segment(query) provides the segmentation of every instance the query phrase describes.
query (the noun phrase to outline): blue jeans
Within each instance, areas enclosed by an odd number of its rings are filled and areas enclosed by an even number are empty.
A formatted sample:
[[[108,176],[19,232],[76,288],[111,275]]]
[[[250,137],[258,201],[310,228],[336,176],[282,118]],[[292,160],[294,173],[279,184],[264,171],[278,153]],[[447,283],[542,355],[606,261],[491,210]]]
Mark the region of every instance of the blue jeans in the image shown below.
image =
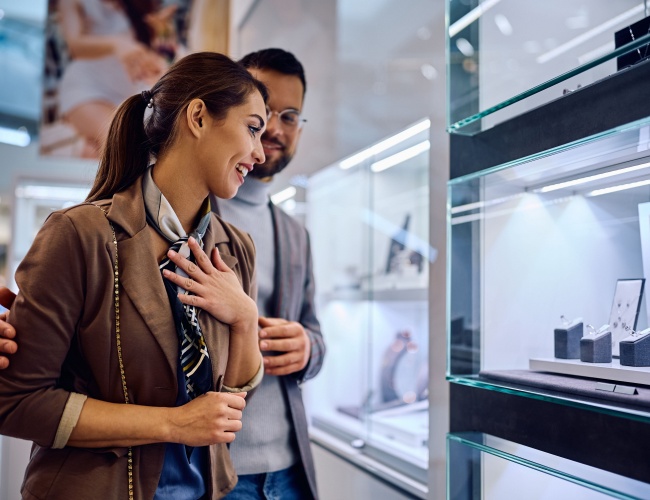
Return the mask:
[[[236,486],[225,498],[225,500],[308,500],[312,498],[310,490],[301,465],[297,464],[289,468],[274,472],[238,476],[238,482]]]

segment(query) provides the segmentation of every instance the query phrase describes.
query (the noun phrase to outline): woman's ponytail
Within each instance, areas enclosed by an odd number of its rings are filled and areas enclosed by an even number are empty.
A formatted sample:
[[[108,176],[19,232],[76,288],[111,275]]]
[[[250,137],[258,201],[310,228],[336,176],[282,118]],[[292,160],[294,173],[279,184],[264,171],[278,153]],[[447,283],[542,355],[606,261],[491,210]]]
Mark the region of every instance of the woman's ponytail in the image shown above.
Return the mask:
[[[119,106],[111,122],[106,142],[103,148],[95,181],[86,201],[95,201],[112,197],[116,193],[128,188],[135,180],[145,172],[148,166],[150,149],[144,128],[144,114],[150,101],[145,100],[143,95],[138,94],[129,98]]]

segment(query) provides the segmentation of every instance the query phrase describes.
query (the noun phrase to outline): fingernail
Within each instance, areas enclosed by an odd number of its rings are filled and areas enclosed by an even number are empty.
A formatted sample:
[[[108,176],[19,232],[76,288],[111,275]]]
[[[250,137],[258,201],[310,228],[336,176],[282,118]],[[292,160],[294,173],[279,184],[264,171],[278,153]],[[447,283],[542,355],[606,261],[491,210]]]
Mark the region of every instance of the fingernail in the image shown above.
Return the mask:
[[[269,361],[267,358],[263,358],[264,365],[268,365]]]
[[[196,241],[194,237],[192,236],[190,236],[188,240],[190,242],[195,243]]]
[[[168,275],[169,277],[170,271],[165,269],[164,271],[163,269],[163,275],[167,277]]]
[[[264,330],[260,330],[259,335],[259,336],[263,338],[266,337],[267,337],[267,332]]]
[[[177,252],[173,250],[170,249],[168,252],[168,255],[171,256],[175,256]]]
[[[263,340],[260,344],[260,346],[262,349],[266,349],[268,347],[268,343],[264,341]]]

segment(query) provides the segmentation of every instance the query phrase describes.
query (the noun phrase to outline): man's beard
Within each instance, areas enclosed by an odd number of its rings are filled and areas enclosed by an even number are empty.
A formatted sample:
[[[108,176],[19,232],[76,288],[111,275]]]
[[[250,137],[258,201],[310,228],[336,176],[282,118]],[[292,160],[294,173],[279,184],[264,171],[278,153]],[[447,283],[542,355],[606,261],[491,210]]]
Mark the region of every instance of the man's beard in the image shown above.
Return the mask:
[[[268,160],[261,164],[255,164],[253,170],[247,175],[260,179],[272,177],[282,171],[292,159],[292,155],[284,152],[276,161]],[[279,141],[271,139],[270,141],[275,142],[275,143],[284,147]],[[262,137],[263,141],[264,137]]]
[[[259,179],[272,177],[282,171],[288,164],[291,160],[293,156],[285,154],[273,162],[269,160],[262,164],[255,164],[253,170],[248,175]]]

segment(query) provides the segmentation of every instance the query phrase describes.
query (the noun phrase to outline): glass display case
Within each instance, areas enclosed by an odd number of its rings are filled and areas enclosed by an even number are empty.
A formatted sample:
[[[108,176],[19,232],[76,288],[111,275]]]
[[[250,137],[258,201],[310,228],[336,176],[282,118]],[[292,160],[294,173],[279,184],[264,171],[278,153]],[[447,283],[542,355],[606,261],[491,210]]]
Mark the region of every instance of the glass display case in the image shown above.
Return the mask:
[[[399,133],[323,169],[309,179],[307,191],[307,224],[311,237],[319,317],[327,345],[327,354],[321,374],[304,387],[312,428],[337,439],[405,476],[425,484],[428,464],[428,285],[429,265],[437,253],[429,244],[429,122],[427,118]]]
[[[650,273],[650,118],[553,150],[449,181],[449,280],[448,372],[451,380],[491,389],[507,390],[521,394],[650,421],[650,303],[645,294],[645,279]]]
[[[75,182],[67,179],[51,179],[18,177],[14,184],[14,198],[12,220],[11,241],[9,247],[7,273],[7,286],[16,292],[14,275],[18,266],[31,246],[35,236],[51,212],[83,202],[91,189],[88,183]]]
[[[447,0],[448,26],[447,68],[449,101],[448,112],[448,127],[451,132],[473,134],[529,110],[630,67],[650,57],[650,12],[645,0],[603,0],[577,1],[549,0],[542,2],[535,0]]]
[[[468,500],[480,498],[486,500],[550,500],[570,498],[574,500],[602,500],[610,498],[625,500],[638,500],[650,498],[650,485],[645,483],[614,474],[489,435],[480,433],[448,434],[447,443],[448,488],[446,497],[450,500]]]

